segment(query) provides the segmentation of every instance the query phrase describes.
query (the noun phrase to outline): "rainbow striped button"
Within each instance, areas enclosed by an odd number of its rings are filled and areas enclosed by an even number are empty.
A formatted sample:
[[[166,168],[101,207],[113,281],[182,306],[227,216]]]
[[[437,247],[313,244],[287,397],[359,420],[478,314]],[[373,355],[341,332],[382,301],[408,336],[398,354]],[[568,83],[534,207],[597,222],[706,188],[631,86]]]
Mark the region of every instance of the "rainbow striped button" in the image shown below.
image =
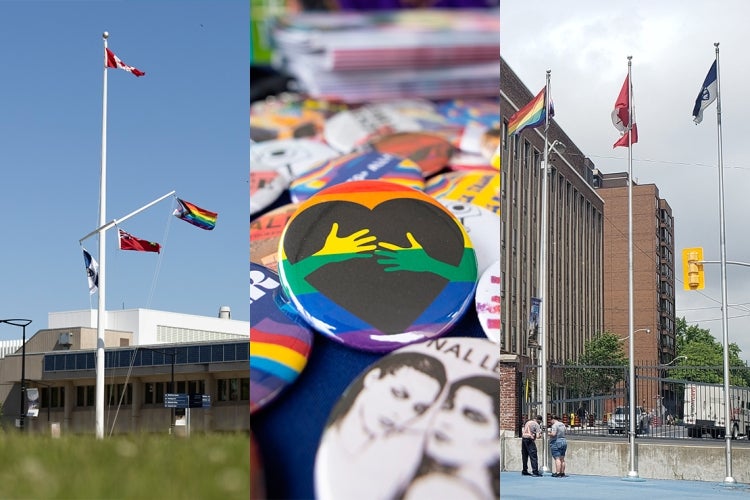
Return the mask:
[[[287,304],[282,299],[279,279],[277,274],[262,265],[250,262],[250,410],[251,414],[271,401],[288,385],[294,381],[307,364],[313,341],[313,333]]]
[[[331,339],[358,349],[374,352],[388,352],[404,345],[424,341],[447,332],[460,318],[473,298],[478,273],[475,252],[468,235],[454,215],[438,201],[418,190],[394,183],[375,180],[362,180],[342,183],[323,190],[301,204],[284,229],[279,246],[278,269],[284,292],[308,324]]]

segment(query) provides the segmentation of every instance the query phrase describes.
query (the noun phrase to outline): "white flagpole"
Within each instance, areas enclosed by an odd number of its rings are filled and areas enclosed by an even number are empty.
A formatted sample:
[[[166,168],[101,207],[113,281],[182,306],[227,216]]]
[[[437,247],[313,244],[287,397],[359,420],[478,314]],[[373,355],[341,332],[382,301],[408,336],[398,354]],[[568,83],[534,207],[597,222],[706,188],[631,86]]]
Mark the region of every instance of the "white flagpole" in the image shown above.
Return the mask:
[[[105,311],[106,239],[106,231],[102,229],[99,233],[99,278],[97,324],[96,378],[95,389],[95,417],[96,439],[103,439],[104,435],[104,370],[105,360],[104,343],[106,322]],[[100,188],[99,226],[103,227],[106,222],[106,163],[107,115],[107,65],[103,63],[103,102],[102,125],[102,142]],[[106,57],[107,41],[109,35],[106,31],[102,34],[104,47],[104,57]]]
[[[632,132],[634,118],[633,114],[632,83],[631,73],[632,63],[632,56],[628,56],[628,134],[628,302],[629,370],[629,445],[630,467],[628,474],[629,479],[639,478],[636,464],[635,435],[635,420],[636,392],[634,358],[634,316],[633,251],[632,194]]]
[[[550,471],[548,464],[548,436],[546,431],[547,421],[547,358],[548,360],[546,319],[547,263],[548,203],[548,159],[549,155],[548,138],[548,130],[550,119],[550,80],[551,70],[547,70],[546,75],[545,98],[545,117],[543,166],[542,175],[541,226],[539,247],[540,251],[539,262],[539,288],[538,293],[540,298],[539,321],[540,361],[541,407],[541,413],[545,430],[542,434],[543,438],[542,462],[541,473],[544,474]]]
[[[719,45],[718,41],[715,45],[717,88],[717,123],[719,199],[720,233],[720,251],[721,273],[722,299],[723,354],[725,427],[726,459],[726,475],[723,483],[735,484],[735,480],[732,476],[731,439],[731,414],[729,390],[730,385],[728,325],[727,298],[726,244],[725,231],[724,202],[723,167],[722,138],[719,57]]]

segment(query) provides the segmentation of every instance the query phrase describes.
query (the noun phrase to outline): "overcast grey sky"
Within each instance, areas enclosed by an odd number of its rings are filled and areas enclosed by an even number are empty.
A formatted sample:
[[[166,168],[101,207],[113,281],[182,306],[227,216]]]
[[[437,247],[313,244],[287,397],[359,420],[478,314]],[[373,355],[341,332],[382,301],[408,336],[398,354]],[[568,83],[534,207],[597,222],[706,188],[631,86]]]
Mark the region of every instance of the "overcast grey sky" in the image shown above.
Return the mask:
[[[726,260],[750,263],[750,239],[747,216],[750,211],[750,161],[746,161],[750,134],[750,93],[747,89],[750,82],[747,51],[747,24],[750,2],[739,0],[698,1],[692,0],[632,0],[625,2],[534,0],[501,0],[501,54],[534,95],[545,85],[545,70],[551,70],[551,94],[555,108],[555,119],[582,151],[605,173],[628,171],[627,148],[612,148],[619,135],[609,117],[627,72],[627,56],[632,56],[633,97],[640,141],[633,146],[633,178],[640,184],[654,183],[673,210],[675,229],[676,315],[709,330],[721,342],[723,337],[721,306],[721,265],[706,263],[706,288],[702,291],[683,291],[681,253],[684,247],[703,246],[705,260],[720,260],[718,144],[716,102],[706,110],[701,125],[694,124],[691,116],[694,102],[715,55],[714,42],[719,42],[726,248]],[[741,358],[750,361],[750,267],[727,265],[728,337],[742,348]]]

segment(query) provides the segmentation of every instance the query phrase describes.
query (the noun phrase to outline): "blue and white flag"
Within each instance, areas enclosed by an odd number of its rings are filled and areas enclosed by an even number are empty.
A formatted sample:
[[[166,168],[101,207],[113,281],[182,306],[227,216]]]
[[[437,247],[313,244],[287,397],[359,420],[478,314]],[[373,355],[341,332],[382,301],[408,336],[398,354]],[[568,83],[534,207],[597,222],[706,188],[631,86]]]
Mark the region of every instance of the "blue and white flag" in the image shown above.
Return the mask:
[[[715,60],[709,70],[702,87],[696,100],[692,114],[695,123],[699,124],[702,120],[703,111],[712,103],[716,100],[718,92],[717,79],[717,61]]]
[[[89,286],[90,294],[94,294],[98,291],[98,287],[99,267],[96,261],[84,247],[83,250],[83,254],[85,263]]]

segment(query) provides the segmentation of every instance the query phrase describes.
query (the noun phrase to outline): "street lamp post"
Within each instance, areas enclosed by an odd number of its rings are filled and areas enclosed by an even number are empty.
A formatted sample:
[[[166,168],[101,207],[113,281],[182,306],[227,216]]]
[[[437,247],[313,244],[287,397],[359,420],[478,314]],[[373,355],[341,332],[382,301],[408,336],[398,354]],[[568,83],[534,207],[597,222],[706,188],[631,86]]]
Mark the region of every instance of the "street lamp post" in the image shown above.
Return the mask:
[[[676,357],[667,363],[658,365],[661,368],[666,367],[671,365],[677,361],[681,359],[688,359],[688,357],[684,355],[681,355]]]
[[[648,334],[649,333],[651,333],[651,330],[648,328],[642,328],[634,331],[633,332],[633,336],[636,332],[637,333],[642,331]],[[617,339],[619,340],[617,341],[623,341],[630,338],[630,336],[628,335]]]
[[[19,427],[22,431],[24,429],[25,405],[26,394],[25,387],[25,349],[26,335],[25,333],[26,327],[33,321],[29,319],[2,319],[0,323],[3,323],[22,327],[22,353],[21,376],[20,395],[19,418]]]

